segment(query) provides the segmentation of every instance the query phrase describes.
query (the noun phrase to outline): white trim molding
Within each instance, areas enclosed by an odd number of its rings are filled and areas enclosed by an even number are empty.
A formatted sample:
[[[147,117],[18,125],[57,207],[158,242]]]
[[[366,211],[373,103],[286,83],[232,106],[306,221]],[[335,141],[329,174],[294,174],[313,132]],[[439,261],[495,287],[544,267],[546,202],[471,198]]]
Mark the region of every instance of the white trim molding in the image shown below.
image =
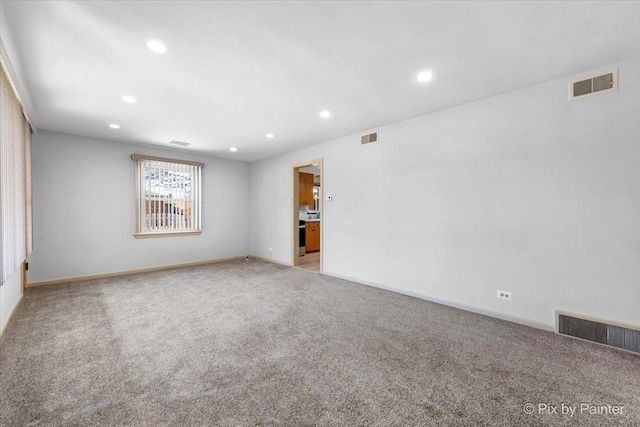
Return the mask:
[[[248,256],[238,256],[234,257],[216,259],[187,263],[175,264],[146,268],[100,274],[98,274],[49,280],[29,283],[26,286],[27,288],[40,286],[60,284],[87,281],[97,279],[149,272],[181,268],[198,266],[223,262],[246,259]]]
[[[19,299],[18,300],[10,311],[9,315],[7,317],[5,322],[2,326],[1,324],[0,333],[0,338],[2,335],[6,330],[12,318],[12,317],[22,302],[24,297],[24,292],[22,292]]]
[[[373,287],[409,296],[447,306],[482,315],[499,319],[550,332],[555,332],[554,325],[533,321],[515,316],[507,315],[493,311],[467,305],[451,301],[433,297],[424,294],[408,291],[393,287],[391,287],[376,283],[325,271],[324,270],[323,274],[341,279],[350,281],[364,285]]]

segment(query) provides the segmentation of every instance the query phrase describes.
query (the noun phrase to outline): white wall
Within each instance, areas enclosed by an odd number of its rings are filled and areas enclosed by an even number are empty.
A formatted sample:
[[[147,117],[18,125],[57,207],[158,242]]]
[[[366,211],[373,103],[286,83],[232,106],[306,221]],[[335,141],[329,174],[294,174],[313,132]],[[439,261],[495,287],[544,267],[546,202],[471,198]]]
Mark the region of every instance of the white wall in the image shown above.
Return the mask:
[[[0,288],[0,333],[3,331],[8,322],[9,318],[22,296],[21,269],[17,269]]]
[[[39,130],[33,141],[34,250],[30,258],[29,283],[33,282],[123,271],[175,264],[210,260],[249,254],[249,167],[248,163],[189,154],[185,152],[148,147]],[[203,162],[203,233],[199,236],[135,239],[134,164],[130,157],[134,153]]]
[[[251,164],[251,199],[260,209],[252,218],[251,254],[269,258],[268,248],[273,248],[273,260],[291,263],[291,210],[286,201],[292,197],[290,164],[324,157],[324,196],[332,194],[335,201],[325,202],[323,216],[323,265],[326,273],[486,312],[545,327],[554,325],[554,308],[640,325],[640,58],[614,65],[619,67],[619,92],[567,103],[567,77],[379,128],[381,142],[361,148],[357,134]],[[513,291],[513,302],[496,299],[496,289]]]

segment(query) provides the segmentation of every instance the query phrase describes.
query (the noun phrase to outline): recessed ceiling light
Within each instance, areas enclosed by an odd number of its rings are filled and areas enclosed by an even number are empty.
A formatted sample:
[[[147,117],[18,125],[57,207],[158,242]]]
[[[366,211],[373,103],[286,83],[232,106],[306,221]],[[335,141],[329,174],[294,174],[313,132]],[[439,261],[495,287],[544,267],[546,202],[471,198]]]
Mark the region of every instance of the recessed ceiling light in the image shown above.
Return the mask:
[[[417,81],[421,83],[425,83],[429,81],[433,78],[433,73],[430,71],[421,71],[417,76]]]
[[[264,136],[269,139],[270,139],[274,138],[274,134],[270,133],[268,133]]]
[[[166,46],[161,42],[157,40],[152,40],[147,43],[147,47],[153,52],[161,54],[166,52]]]
[[[325,118],[329,118],[331,116],[331,112],[327,110],[324,110],[319,113],[320,117]]]
[[[135,103],[136,101],[134,97],[129,95],[122,96],[122,100],[127,103]]]
[[[120,127],[120,125],[112,123],[113,124],[109,124],[109,127],[113,129],[119,129]]]
[[[231,147],[228,149],[232,152],[236,152],[239,150],[235,147]]]

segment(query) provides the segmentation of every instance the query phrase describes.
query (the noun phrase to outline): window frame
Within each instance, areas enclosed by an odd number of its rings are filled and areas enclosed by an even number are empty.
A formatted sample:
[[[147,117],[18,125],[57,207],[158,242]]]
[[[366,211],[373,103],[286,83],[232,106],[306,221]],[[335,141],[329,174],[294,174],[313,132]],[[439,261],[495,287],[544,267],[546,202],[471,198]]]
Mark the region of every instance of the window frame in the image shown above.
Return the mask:
[[[131,158],[134,162],[135,208],[135,231],[134,235],[135,239],[148,238],[201,235],[202,231],[202,170],[205,166],[204,163],[183,160],[136,154],[132,154]],[[195,229],[169,230],[144,231],[143,206],[146,201],[142,193],[142,168],[145,161],[159,162],[192,166],[196,167],[197,175],[193,178],[192,187],[194,192],[192,209],[196,211],[195,215],[197,223]]]

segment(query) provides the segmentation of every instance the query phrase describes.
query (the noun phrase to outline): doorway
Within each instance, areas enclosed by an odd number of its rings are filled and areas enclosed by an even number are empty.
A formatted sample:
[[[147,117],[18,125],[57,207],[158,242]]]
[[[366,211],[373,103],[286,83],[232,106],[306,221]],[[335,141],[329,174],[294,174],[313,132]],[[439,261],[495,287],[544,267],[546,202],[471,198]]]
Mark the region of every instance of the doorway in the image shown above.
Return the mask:
[[[292,266],[318,273],[322,273],[323,241],[323,199],[322,195],[323,183],[323,159],[316,159],[292,165],[292,184],[293,189],[292,214],[293,235],[292,244]]]

